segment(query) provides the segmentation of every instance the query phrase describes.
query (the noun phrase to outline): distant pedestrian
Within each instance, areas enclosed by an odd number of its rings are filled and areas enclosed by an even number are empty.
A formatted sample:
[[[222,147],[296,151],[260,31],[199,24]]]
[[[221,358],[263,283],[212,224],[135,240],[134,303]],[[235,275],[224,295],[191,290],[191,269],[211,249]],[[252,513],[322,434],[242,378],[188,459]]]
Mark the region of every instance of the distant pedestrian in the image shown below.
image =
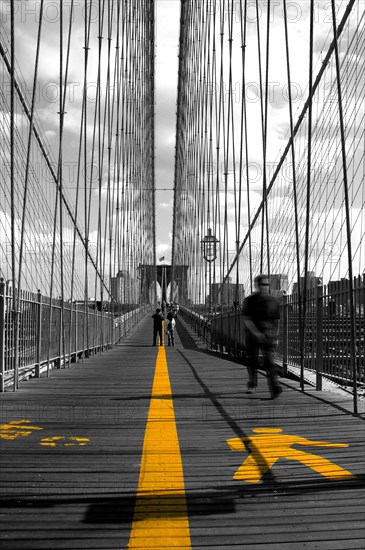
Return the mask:
[[[174,318],[173,317],[168,321],[167,326],[168,345],[169,346],[171,345],[174,346],[174,335],[175,323],[176,323]]]
[[[174,309],[170,308],[167,314],[166,318],[168,321],[172,321],[171,320],[176,318],[176,313]]]
[[[161,313],[161,309],[157,308],[155,313],[152,317],[154,321],[153,324],[153,346],[156,346],[157,335],[159,335],[160,345],[161,346],[163,345],[162,332],[163,315]]]
[[[249,380],[247,389],[247,393],[255,393],[257,385],[257,370],[259,367],[259,356],[260,350],[263,355],[264,361],[264,368],[266,368],[269,387],[272,399],[276,397],[283,391],[277,379],[276,367],[274,359],[274,350],[277,345],[280,314],[278,301],[273,296],[269,294],[269,279],[267,275],[258,275],[254,280],[256,292],[245,299],[242,312],[246,330],[246,349],[247,355]]]

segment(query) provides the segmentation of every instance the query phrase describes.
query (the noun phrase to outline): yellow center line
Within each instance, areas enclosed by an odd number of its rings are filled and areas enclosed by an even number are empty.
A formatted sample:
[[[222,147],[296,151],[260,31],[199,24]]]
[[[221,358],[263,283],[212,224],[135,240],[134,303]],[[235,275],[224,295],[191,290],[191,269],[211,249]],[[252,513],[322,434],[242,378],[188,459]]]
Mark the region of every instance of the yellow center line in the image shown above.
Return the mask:
[[[129,541],[128,548],[160,549],[177,547],[191,550],[190,532],[188,519],[182,463],[177,431],[165,350],[161,345],[158,353],[151,399],[144,440],[141,465],[134,516]]]

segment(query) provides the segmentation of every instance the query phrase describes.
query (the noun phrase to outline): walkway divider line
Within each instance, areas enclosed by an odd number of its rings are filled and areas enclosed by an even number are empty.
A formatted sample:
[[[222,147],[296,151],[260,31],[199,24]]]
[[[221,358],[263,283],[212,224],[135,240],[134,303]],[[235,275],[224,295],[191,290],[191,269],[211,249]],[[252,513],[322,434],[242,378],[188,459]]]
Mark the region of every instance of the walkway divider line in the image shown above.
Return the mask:
[[[161,345],[158,352],[151,399],[144,440],[141,465],[134,516],[129,541],[128,548],[150,549],[155,548],[178,548],[191,549],[190,531],[187,510],[183,470],[177,431],[166,357],[165,348]]]

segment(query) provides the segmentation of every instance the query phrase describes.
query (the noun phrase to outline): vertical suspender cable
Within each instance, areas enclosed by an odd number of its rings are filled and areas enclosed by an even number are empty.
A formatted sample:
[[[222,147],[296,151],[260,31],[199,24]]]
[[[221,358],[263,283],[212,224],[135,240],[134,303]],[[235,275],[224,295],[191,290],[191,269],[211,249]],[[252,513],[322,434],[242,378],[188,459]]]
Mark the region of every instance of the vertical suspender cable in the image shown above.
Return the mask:
[[[293,110],[291,87],[291,76],[289,52],[288,19],[287,21],[287,0],[284,0],[283,8],[285,32],[286,55],[287,69],[288,91],[290,125],[290,143],[293,172],[293,189],[294,203],[295,225],[296,253],[297,270],[298,292],[298,308],[299,330],[299,334],[302,335],[302,295],[300,289],[300,257],[299,234],[298,211],[297,188],[296,162],[295,151],[294,133]],[[304,353],[303,348],[304,342],[300,337],[300,357]]]
[[[227,156],[232,156],[233,191],[234,197],[234,215],[236,230],[235,239],[236,251],[238,247],[237,242],[237,227],[238,223],[237,214],[237,192],[235,146],[235,142],[233,100],[232,79],[233,81],[232,70],[232,60],[233,38],[233,23],[234,5],[232,0],[227,10],[229,14],[228,21],[228,32],[229,54],[229,67],[228,71],[229,75],[229,94],[227,120]],[[232,295],[230,282],[228,280],[227,289],[227,309],[230,310],[232,301]],[[229,265],[229,244],[228,221],[228,215],[227,217],[226,223],[227,227],[227,269]],[[231,316],[229,313],[228,322],[228,340],[231,341]],[[230,140],[229,142],[230,134],[232,132],[231,140],[232,146],[230,152]],[[228,174],[227,179],[226,192],[228,196]],[[235,316],[235,322],[234,327],[236,327],[236,313]],[[229,161],[227,158],[227,165]],[[234,339],[235,334],[234,332],[233,337]]]
[[[66,100],[66,95],[68,75],[71,40],[73,17],[74,0],[71,0],[69,23],[65,70],[65,74],[63,78],[63,13],[61,5],[60,22],[60,101],[59,103],[60,107],[59,116],[60,114],[59,145],[59,149],[58,168],[57,172],[60,183],[59,191],[60,193],[60,221],[61,255],[60,281],[61,287],[61,313],[62,335],[62,353],[64,360],[64,364],[66,363],[65,358],[65,332],[64,309],[64,268],[63,245],[63,206],[64,202],[63,183],[62,168],[63,158],[62,154],[63,140],[64,120]],[[69,351],[71,348],[72,308],[73,310],[72,301],[71,299],[70,312],[69,335]],[[72,263],[71,272],[71,287],[73,286],[74,274],[74,263]],[[75,230],[74,236],[77,234]]]
[[[99,0],[98,10],[99,16],[98,23],[99,27],[98,38],[98,69],[97,98],[97,108],[98,118],[97,122],[98,130],[98,199],[97,232],[97,262],[100,261],[100,270],[103,280],[102,249],[102,222],[101,218],[102,214],[101,208],[102,190],[103,164],[102,144],[101,117],[101,75],[102,53],[103,28],[104,18],[105,2],[103,2],[103,10],[101,7],[101,0]],[[104,346],[103,320],[104,316],[104,288],[102,284],[100,284],[100,298],[101,308],[102,328],[101,345]]]
[[[63,149],[62,151],[63,143],[64,109],[65,106],[63,98],[67,91],[63,89],[63,5],[62,0],[60,0],[60,48],[59,71],[59,145],[58,171],[59,191],[60,198],[59,201],[60,207],[59,220],[60,242],[60,276],[61,302],[60,313],[61,329],[60,333],[61,341],[60,351],[62,352],[63,361],[65,367],[65,330],[64,307],[64,281],[63,230],[63,203],[62,199],[63,193]],[[61,366],[61,356],[59,360]],[[65,81],[65,88],[67,84]]]
[[[64,86],[63,101],[63,105],[62,109],[65,115],[66,96],[68,77],[71,46],[72,27],[73,23],[74,5],[74,0],[71,0],[69,15],[69,20],[68,35],[67,42],[66,59],[64,75]],[[73,268],[74,270],[74,264],[71,270],[71,277],[74,278]],[[61,199],[65,204],[65,198],[63,193]],[[67,213],[69,214],[72,212],[70,211]]]
[[[10,153],[10,175],[11,197],[11,239],[12,261],[12,303],[13,315],[14,337],[14,346],[15,350],[14,359],[14,369],[13,388],[15,392],[18,387],[19,382],[18,377],[18,342],[19,320],[19,313],[17,309],[18,302],[17,297],[17,292],[20,293],[20,288],[16,288],[17,279],[16,274],[16,266],[15,249],[16,245],[15,234],[15,161],[14,153],[15,145],[15,23],[14,19],[15,15],[15,0],[11,0],[10,9],[11,41],[10,64]]]
[[[269,235],[269,223],[267,197],[267,135],[268,113],[269,73],[270,38],[270,27],[271,5],[271,0],[268,0],[267,5],[267,24],[266,47],[265,88],[265,116],[264,114],[263,149],[264,153],[263,158],[263,199],[264,203],[263,208],[263,214],[265,211],[266,235],[267,268],[267,275],[270,277],[270,258]]]
[[[112,135],[112,111],[111,80],[111,48],[112,38],[113,12],[114,2],[110,6],[110,0],[108,0],[108,62],[107,107],[107,137],[108,181],[107,206],[107,214],[106,219],[108,219],[106,236],[108,234],[109,254],[109,275],[108,279],[111,287],[112,269],[111,261],[112,257],[112,238],[111,229],[113,221],[112,208],[111,171]]]
[[[305,248],[304,259],[304,280],[303,289],[299,288],[299,292],[303,292],[303,313],[302,332],[301,337],[302,341],[300,363],[300,385],[302,392],[304,389],[304,373],[305,347],[304,343],[305,339],[306,325],[307,299],[307,292],[309,253],[310,212],[311,200],[310,201],[311,183],[312,159],[312,123],[313,101],[313,46],[314,24],[314,0],[310,0],[310,31],[309,54],[309,95],[308,118],[308,144],[306,200]]]
[[[22,216],[20,236],[20,247],[18,264],[17,299],[17,303],[15,307],[16,312],[20,312],[20,303],[22,280],[23,254],[24,242],[25,226],[27,206],[30,163],[32,140],[33,136],[34,116],[36,95],[38,71],[38,67],[43,15],[43,8],[44,0],[41,0],[39,15],[39,21],[37,37],[37,41],[35,62],[32,95],[29,124],[29,131],[27,149],[26,165],[25,169],[23,202],[22,211]],[[18,338],[16,338],[15,345],[16,351],[18,347]],[[18,363],[17,350],[15,354],[16,365]],[[16,328],[16,334],[18,334],[18,328]]]
[[[85,283],[84,294],[84,329],[83,333],[84,343],[83,347],[84,351],[84,356],[88,357],[89,353],[89,316],[88,299],[89,295],[88,282],[88,259],[89,243],[88,220],[87,184],[87,116],[88,112],[87,105],[87,96],[86,98],[84,108],[84,126],[83,130],[84,148],[84,210],[85,236],[85,270],[84,279]],[[88,36],[88,0],[84,0],[84,90],[87,90],[88,66],[89,39]]]
[[[258,60],[259,80],[260,98],[261,120],[262,148],[263,146],[263,189],[262,210],[261,233],[260,260],[260,273],[263,273],[263,263],[264,241],[266,202],[266,194],[265,189],[266,185],[265,146],[265,127],[264,104],[263,92],[262,69],[261,47],[260,28],[260,17],[258,0],[256,0],[257,43],[258,49]]]
[[[334,0],[331,1],[332,13],[333,31],[335,44],[334,45],[336,68],[338,103],[341,140],[342,165],[343,169],[343,184],[345,200],[346,222],[347,249],[348,257],[349,287],[350,340],[350,355],[352,367],[353,385],[353,401],[354,413],[357,413],[357,376],[355,344],[355,317],[354,294],[353,281],[352,258],[351,227],[348,182],[346,151],[346,146],[342,95],[341,76],[337,35],[336,8]]]
[[[49,376],[51,355],[52,333],[53,307],[54,276],[55,266],[56,236],[57,230],[58,201],[60,196],[59,187],[59,175],[60,171],[58,166],[56,181],[56,192],[54,210],[53,228],[52,245],[51,273],[50,276],[49,303],[49,313],[48,336],[47,361],[47,377]],[[62,203],[61,206],[62,209]]]
[[[120,203],[120,144],[120,112],[121,90],[121,85],[120,54],[120,17],[121,13],[120,0],[118,0],[117,11],[117,37],[115,57],[116,69],[117,91],[117,103],[116,107],[117,113],[116,132],[115,159],[117,184],[116,195],[116,210],[115,239],[114,262],[114,268],[118,274],[120,270],[120,218],[121,214]],[[121,308],[121,301],[119,297],[118,302],[118,317],[119,319],[122,313]]]
[[[29,131],[27,149],[26,165],[25,169],[24,188],[21,229],[20,240],[19,263],[18,280],[17,287],[20,291],[22,283],[22,266],[24,242],[25,223],[27,204],[29,179],[30,163],[32,139],[33,135],[35,105],[38,74],[38,68],[40,48],[41,37],[43,17],[43,12],[44,0],[41,0],[39,11],[39,22],[38,27],[36,51],[34,72],[33,79],[32,97],[31,104],[29,124]],[[16,308],[18,311],[20,305],[19,300],[20,296],[18,291],[18,303]]]
[[[241,34],[242,40],[242,102],[241,125],[241,148],[240,171],[240,177],[242,177],[242,159],[243,157],[242,152],[243,148],[242,144],[244,130],[245,154],[246,176],[247,200],[248,222],[249,233],[248,234],[249,260],[250,290],[252,294],[253,287],[252,252],[251,221],[250,194],[250,181],[249,166],[248,135],[247,112],[246,89],[246,53],[247,43],[246,45],[247,37],[247,0],[245,0],[244,13],[242,13],[242,3],[240,3]],[[237,255],[237,263],[240,249],[238,246]],[[244,21],[243,28],[242,27],[242,21]]]
[[[78,217],[79,203],[80,190],[81,168],[82,150],[84,130],[86,114],[87,91],[87,87],[85,85],[85,75],[84,78],[84,85],[82,103],[81,112],[80,135],[79,134],[78,153],[77,173],[76,182],[75,207],[74,217],[76,221]],[[76,227],[75,225],[73,239],[72,264],[71,293],[71,303],[73,303],[74,293],[74,281],[75,277],[74,275],[76,256]],[[87,258],[88,246],[86,240],[84,240],[85,252],[85,258]],[[85,22],[87,19],[87,12],[85,9]],[[96,277],[97,275],[97,260],[96,262]],[[70,14],[70,18],[72,18],[72,11]]]
[[[103,267],[103,278],[105,279],[107,256],[107,250],[111,248],[111,244],[108,240],[108,224],[110,209],[110,155],[109,142],[110,120],[110,44],[111,34],[110,11],[110,0],[107,0],[107,21],[108,47],[107,52],[108,60],[107,65],[106,88],[106,95],[104,109],[103,132],[103,156],[104,154],[105,134],[107,129],[107,172],[107,191],[105,205],[104,236]],[[110,287],[111,278],[111,274],[109,271],[108,279]]]
[[[231,4],[228,4],[228,33],[229,55],[229,66],[228,70],[229,90],[227,116],[227,136],[226,159],[227,173],[225,177],[225,193],[226,197],[225,208],[225,225],[227,236],[227,269],[229,265],[229,244],[228,221],[228,206],[227,202],[228,196],[228,177],[229,157],[232,156],[233,189],[234,195],[235,222],[237,226],[236,184],[235,161],[235,149],[234,126],[233,105],[232,76],[232,59],[233,37],[233,20],[234,6],[231,0]],[[228,281],[227,288],[227,305],[230,306],[231,297],[230,294],[230,285]],[[230,150],[230,134],[232,130],[232,153]]]

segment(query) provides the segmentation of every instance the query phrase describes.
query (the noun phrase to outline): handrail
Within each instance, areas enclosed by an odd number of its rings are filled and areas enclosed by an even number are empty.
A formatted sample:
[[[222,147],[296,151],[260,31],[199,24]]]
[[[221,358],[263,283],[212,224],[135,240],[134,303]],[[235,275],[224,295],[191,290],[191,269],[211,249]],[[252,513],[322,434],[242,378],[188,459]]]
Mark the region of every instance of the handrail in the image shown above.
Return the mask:
[[[62,305],[59,301],[50,303],[40,293],[20,292],[19,314],[14,317],[12,307],[12,295],[2,279],[0,282],[0,366],[1,392],[12,383],[14,388],[18,388],[18,378],[19,374],[23,377],[34,371],[34,376],[38,378],[46,365],[47,377],[52,368],[64,368],[72,362],[82,357],[89,357],[94,354],[111,348],[123,340],[147,312],[152,308],[148,305],[141,306],[115,318],[111,313],[101,312],[90,307],[87,311],[67,302]],[[18,348],[15,354],[15,318],[18,322]],[[49,340],[48,335],[49,316],[52,307],[52,330]],[[65,338],[64,346],[59,346],[59,339],[64,332]],[[14,363],[18,357],[17,370]],[[90,338],[86,342],[85,334]],[[64,331],[60,330],[63,322]],[[79,344],[85,342],[81,348]]]
[[[356,407],[356,398],[364,392],[365,388],[365,275],[361,275],[353,279],[353,295],[355,307],[355,342],[356,346],[355,365],[351,360],[349,336],[349,285],[346,281],[332,282],[326,286],[319,285],[307,290],[307,301],[308,307],[304,346],[304,360],[306,372],[311,372],[315,374],[316,388],[319,392],[322,388],[322,379],[332,380],[345,387],[347,391],[352,392],[354,399],[354,411]],[[211,349],[245,359],[245,332],[241,312],[236,310],[226,311],[216,315],[205,316],[195,311],[192,306],[188,308],[183,306],[179,309],[182,317]],[[277,354],[281,361],[283,374],[285,377],[289,366],[300,366],[299,315],[299,297],[297,293],[289,295],[285,294],[279,298],[281,316]],[[356,376],[358,388],[356,397],[352,389],[354,376]]]

